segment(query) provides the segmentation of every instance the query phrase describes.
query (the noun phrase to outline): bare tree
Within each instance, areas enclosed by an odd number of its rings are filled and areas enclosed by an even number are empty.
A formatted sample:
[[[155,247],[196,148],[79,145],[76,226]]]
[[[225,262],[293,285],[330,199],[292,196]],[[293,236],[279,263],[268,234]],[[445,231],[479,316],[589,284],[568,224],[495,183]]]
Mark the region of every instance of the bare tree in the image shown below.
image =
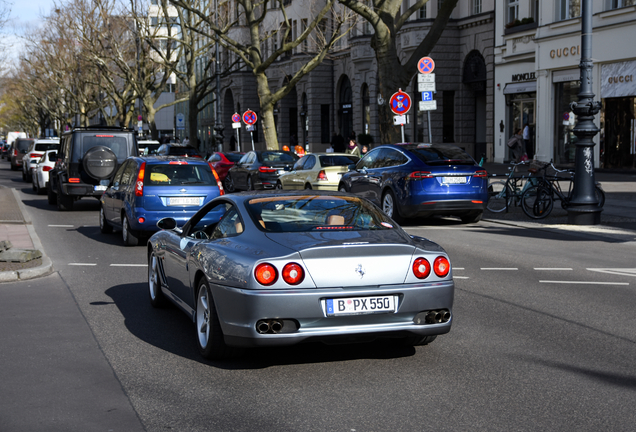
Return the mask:
[[[420,59],[430,53],[440,38],[456,5],[458,0],[444,0],[432,25],[427,34],[411,55],[403,63],[400,59],[400,52],[397,45],[398,35],[411,15],[426,5],[429,0],[418,0],[410,7],[402,13],[403,0],[373,0],[369,3],[352,0],[337,0],[342,4],[358,14],[372,26],[375,32],[371,40],[371,45],[376,54],[379,92],[383,99],[388,100],[392,94],[400,88],[406,88],[417,71],[417,64]],[[379,106],[379,114],[381,142],[400,142],[399,130],[393,126],[392,115],[388,103]]]
[[[288,15],[284,6],[274,14],[270,14],[270,0],[257,1],[249,0],[235,0],[241,10],[234,19],[228,8],[233,2],[224,2],[224,8],[218,14],[192,7],[186,0],[169,0],[175,5],[197,15],[205,21],[219,43],[226,49],[234,53],[255,76],[260,105],[260,112],[267,149],[278,149],[279,145],[274,122],[274,105],[291,91],[300,80],[320,64],[338,39],[342,37],[341,28],[350,16],[345,12],[334,9],[335,0],[326,0],[321,6],[308,2],[310,7],[305,11],[309,17],[307,26],[296,38],[292,39],[292,20]],[[267,72],[270,67],[275,67],[274,63],[307,41],[313,36],[312,48],[306,52],[306,62],[300,66],[296,72],[290,72],[284,84],[280,88],[272,90],[269,83]],[[277,38],[276,48],[267,56],[262,49],[262,45],[271,38]],[[331,25],[327,25],[328,19]]]

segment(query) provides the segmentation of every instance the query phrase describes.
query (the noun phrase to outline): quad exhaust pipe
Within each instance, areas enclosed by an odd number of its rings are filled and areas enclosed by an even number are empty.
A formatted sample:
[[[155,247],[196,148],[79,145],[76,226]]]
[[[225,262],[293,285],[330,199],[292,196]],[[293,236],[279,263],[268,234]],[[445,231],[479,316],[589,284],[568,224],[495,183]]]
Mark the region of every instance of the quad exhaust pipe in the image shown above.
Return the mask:
[[[437,310],[425,311],[417,314],[414,320],[415,323],[420,325],[423,324],[433,324],[446,323],[451,320],[451,315],[450,310],[444,309],[442,310]]]
[[[256,329],[259,334],[278,334],[283,330],[284,326],[284,321],[277,319],[271,319],[267,320],[259,320],[256,324]]]

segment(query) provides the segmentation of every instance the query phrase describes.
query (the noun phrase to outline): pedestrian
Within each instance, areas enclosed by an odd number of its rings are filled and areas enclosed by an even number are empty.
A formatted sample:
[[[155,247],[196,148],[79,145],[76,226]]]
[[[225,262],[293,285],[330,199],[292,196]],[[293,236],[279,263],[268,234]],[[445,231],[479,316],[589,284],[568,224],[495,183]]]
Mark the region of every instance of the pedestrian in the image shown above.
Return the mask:
[[[183,142],[183,145],[189,145],[189,138],[190,137],[186,136]]]
[[[230,151],[236,151],[236,142],[237,144],[236,138],[234,134],[232,134],[229,145]]]
[[[511,155],[513,160],[518,163],[522,160],[524,156],[528,159],[525,151],[525,145],[522,134],[522,128],[518,128],[512,136],[507,143],[507,145],[510,149]]]
[[[527,123],[523,129],[523,139],[524,143],[525,151],[528,156],[532,156],[534,154],[530,151],[532,150],[530,144],[530,129],[528,124]]]
[[[368,147],[367,145],[363,145],[361,151],[361,156],[364,156],[367,152],[368,154]]]
[[[347,147],[346,153],[356,156],[360,156],[360,150],[355,140],[356,139],[354,139],[350,137],[349,142],[348,149]]]

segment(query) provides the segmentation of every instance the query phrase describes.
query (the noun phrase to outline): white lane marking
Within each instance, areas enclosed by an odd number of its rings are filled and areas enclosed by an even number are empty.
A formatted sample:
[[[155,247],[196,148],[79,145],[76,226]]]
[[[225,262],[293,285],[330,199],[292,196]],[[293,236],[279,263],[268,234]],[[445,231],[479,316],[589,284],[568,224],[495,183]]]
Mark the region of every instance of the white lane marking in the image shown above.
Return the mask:
[[[469,279],[469,277],[463,276],[453,276],[453,279]]]
[[[571,268],[534,268],[534,270],[539,271],[573,271],[573,269]]]
[[[515,271],[519,269],[517,268],[482,268],[480,269],[486,271],[496,270],[511,271]]]
[[[53,227],[68,228],[72,228],[75,226],[73,225],[53,225],[49,224],[48,227]]]
[[[453,270],[466,270],[464,268],[454,267],[453,266]]]
[[[585,270],[604,273],[608,274],[612,274],[626,276],[631,276],[636,277],[636,268],[631,268],[633,269],[627,268],[588,268]]]
[[[605,282],[583,281],[557,281],[543,280],[538,281],[541,283],[565,284],[577,284],[600,285],[629,285],[629,283],[627,282]]]
[[[68,263],[69,266],[95,266],[98,264],[94,263]]]
[[[117,267],[147,267],[147,264],[110,264],[110,266]]]

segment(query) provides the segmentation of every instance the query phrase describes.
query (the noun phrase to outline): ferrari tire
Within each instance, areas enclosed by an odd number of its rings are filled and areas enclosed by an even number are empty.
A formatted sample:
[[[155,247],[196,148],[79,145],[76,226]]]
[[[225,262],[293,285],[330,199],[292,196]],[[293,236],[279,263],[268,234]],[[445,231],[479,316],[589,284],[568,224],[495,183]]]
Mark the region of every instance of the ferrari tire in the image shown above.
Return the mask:
[[[161,289],[161,278],[159,268],[159,261],[154,252],[151,252],[148,257],[148,283],[150,303],[155,308],[164,308],[168,303],[168,301]]]
[[[219,360],[228,358],[238,354],[239,349],[226,345],[214,302],[207,280],[203,278],[198,287],[195,309],[195,326],[197,346],[201,355],[205,358],[211,360]]]

